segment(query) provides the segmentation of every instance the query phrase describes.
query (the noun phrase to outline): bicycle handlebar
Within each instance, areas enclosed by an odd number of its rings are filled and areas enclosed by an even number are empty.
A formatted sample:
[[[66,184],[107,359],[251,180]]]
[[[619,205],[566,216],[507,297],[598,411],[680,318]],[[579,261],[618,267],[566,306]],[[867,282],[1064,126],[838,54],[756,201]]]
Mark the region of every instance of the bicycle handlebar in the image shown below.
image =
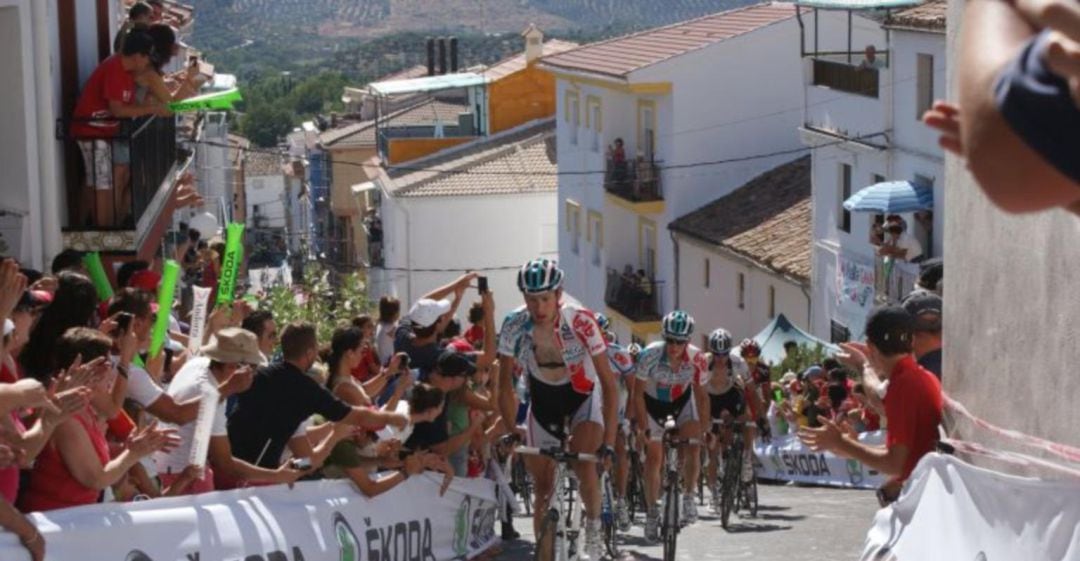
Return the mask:
[[[598,458],[595,454],[572,452],[563,450],[558,448],[518,447],[517,452],[521,454],[544,456],[560,462],[580,461],[591,462],[597,462]]]

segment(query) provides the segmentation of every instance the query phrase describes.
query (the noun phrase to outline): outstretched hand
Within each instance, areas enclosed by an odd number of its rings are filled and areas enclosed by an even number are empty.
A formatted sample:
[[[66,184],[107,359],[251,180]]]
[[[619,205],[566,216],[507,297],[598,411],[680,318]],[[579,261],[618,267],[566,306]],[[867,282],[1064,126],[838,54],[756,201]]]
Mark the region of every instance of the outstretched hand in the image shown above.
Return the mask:
[[[818,428],[805,427],[799,430],[798,435],[800,440],[815,452],[822,451],[827,451],[836,452],[842,442],[843,436],[843,432],[836,423],[822,416],[817,417],[822,426]]]

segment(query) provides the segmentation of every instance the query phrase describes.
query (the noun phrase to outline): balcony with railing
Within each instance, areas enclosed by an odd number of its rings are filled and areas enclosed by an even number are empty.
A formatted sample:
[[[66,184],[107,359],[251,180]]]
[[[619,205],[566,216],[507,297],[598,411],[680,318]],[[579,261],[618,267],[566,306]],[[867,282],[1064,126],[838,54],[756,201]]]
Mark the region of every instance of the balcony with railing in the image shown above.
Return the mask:
[[[66,185],[68,216],[64,230],[65,244],[81,249],[108,251],[142,251],[152,233],[163,229],[162,217],[171,206],[171,199],[183,170],[191,160],[191,152],[178,145],[176,120],[170,116],[92,122],[84,119],[61,119],[56,122],[57,138],[64,141],[67,164]]]
[[[807,128],[854,140],[870,142],[870,137],[885,130],[887,109],[882,102],[882,82],[887,67],[888,53],[880,53],[873,61],[869,61],[864,53],[841,53],[823,53],[806,58],[806,64],[810,65],[810,81],[807,87],[805,119]]]
[[[608,158],[605,165],[604,186],[605,191],[620,204],[642,213],[658,213],[663,211],[664,205],[660,162],[639,157],[628,161]]]
[[[877,257],[875,261],[875,300],[878,305],[899,304],[914,288],[919,275],[920,265],[893,258]]]
[[[634,323],[653,322],[660,321],[659,291],[662,287],[662,282],[637,273],[621,272],[614,269],[608,269],[605,296],[605,303],[610,308]]]

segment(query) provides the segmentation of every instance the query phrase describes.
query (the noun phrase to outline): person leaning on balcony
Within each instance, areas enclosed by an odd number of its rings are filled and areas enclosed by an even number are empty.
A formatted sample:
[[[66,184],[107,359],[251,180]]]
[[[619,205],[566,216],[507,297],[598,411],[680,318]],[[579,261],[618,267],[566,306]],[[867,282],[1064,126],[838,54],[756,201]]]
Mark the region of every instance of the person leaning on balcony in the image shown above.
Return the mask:
[[[145,29],[149,27],[152,22],[153,10],[150,5],[144,2],[137,2],[129,8],[127,18],[118,31],[115,37],[113,45],[113,52],[117,53],[121,52],[124,41],[129,33],[133,29]]]
[[[861,69],[876,70],[884,67],[884,62],[876,57],[876,47],[873,45],[866,45],[864,53],[864,59],[860,62],[859,67]]]
[[[155,53],[151,60],[151,65],[144,71],[135,76],[135,80],[138,87],[136,97],[139,103],[154,102],[146,99],[147,93],[151,93],[158,103],[164,104],[189,98],[197,93],[206,79],[199,72],[199,65],[196,59],[183,70],[166,75],[163,68],[180,52],[175,29],[166,24],[157,23],[149,26],[146,32],[154,41]]]
[[[99,226],[115,226],[116,209],[124,216],[130,211],[129,154],[125,144],[114,149],[113,141],[120,132],[120,124],[115,118],[129,118],[153,115],[171,115],[167,108],[160,106],[141,106],[135,103],[135,77],[149,67],[155,51],[153,41],[147,33],[136,30],[127,34],[122,51],[107,58],[95,69],[85,84],[73,112],[72,134],[77,139],[84,163],[86,189],[83,193],[80,220],[94,221]]]
[[[1003,3],[990,0],[973,0],[966,3],[959,58],[958,102],[937,101],[923,117],[924,123],[940,132],[939,145],[963,158],[985,195],[998,207],[1009,213],[1035,212],[1060,207],[1080,213],[1080,159],[1075,157],[1080,146],[1080,30],[1080,8],[1074,0],[1021,0]]]
[[[894,219],[888,220],[884,227],[886,238],[885,243],[878,248],[878,255],[892,257],[902,260],[911,262],[916,260],[924,254],[921,245],[908,230],[906,222],[902,218],[896,217]]]

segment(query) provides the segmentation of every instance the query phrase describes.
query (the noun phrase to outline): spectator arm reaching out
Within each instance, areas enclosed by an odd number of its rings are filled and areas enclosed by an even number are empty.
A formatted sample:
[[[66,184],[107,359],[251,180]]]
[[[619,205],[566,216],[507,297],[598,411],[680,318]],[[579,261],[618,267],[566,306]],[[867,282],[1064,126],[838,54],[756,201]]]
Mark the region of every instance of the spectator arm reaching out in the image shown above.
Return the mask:
[[[182,403],[177,403],[169,394],[163,393],[160,397],[151,403],[146,409],[150,413],[160,420],[181,426],[185,425],[192,422],[197,418],[201,399],[200,397],[196,397]]]
[[[872,469],[894,478],[900,476],[909,453],[908,447],[899,443],[889,447],[869,446],[846,434],[837,423],[823,416],[817,417],[822,426],[818,428],[803,427],[798,434],[799,438],[814,451],[830,451],[840,456],[858,461]]]
[[[483,324],[484,333],[482,354],[478,357],[477,364],[477,368],[485,368],[491,366],[495,361],[497,357],[497,345],[495,323],[494,318],[495,306],[493,293],[490,290],[481,296],[482,300],[482,305],[484,313]]]
[[[103,466],[83,428],[78,421],[69,420],[56,429],[54,440],[66,467],[76,481],[85,487],[97,490],[102,490],[117,483],[145,454],[140,454],[130,448],[126,448]]]
[[[499,361],[499,370],[496,374],[499,378],[497,395],[499,411],[508,430],[513,431],[516,429],[515,423],[517,410],[517,402],[514,390],[514,381],[513,372],[515,361],[511,356],[502,356]]]
[[[4,499],[0,497],[0,527],[17,535],[30,552],[32,561],[42,561],[44,556],[44,540],[34,525],[13,506]]]
[[[1015,133],[999,111],[995,97],[995,81],[1000,73],[1020,51],[1035,32],[1010,3],[993,0],[971,0],[965,8],[964,27],[960,43],[959,82],[959,124],[960,142],[968,167],[984,191],[997,205],[1010,212],[1018,212],[1065,203],[1053,200],[1055,193],[1075,191],[1075,184],[1046,161]],[[1016,189],[1017,185],[1038,186],[1038,189]]]
[[[215,436],[211,438],[208,456],[209,461],[217,471],[230,478],[246,481],[257,481],[271,483],[292,483],[304,473],[284,466],[273,470],[254,465],[233,456],[230,443],[227,436]]]

